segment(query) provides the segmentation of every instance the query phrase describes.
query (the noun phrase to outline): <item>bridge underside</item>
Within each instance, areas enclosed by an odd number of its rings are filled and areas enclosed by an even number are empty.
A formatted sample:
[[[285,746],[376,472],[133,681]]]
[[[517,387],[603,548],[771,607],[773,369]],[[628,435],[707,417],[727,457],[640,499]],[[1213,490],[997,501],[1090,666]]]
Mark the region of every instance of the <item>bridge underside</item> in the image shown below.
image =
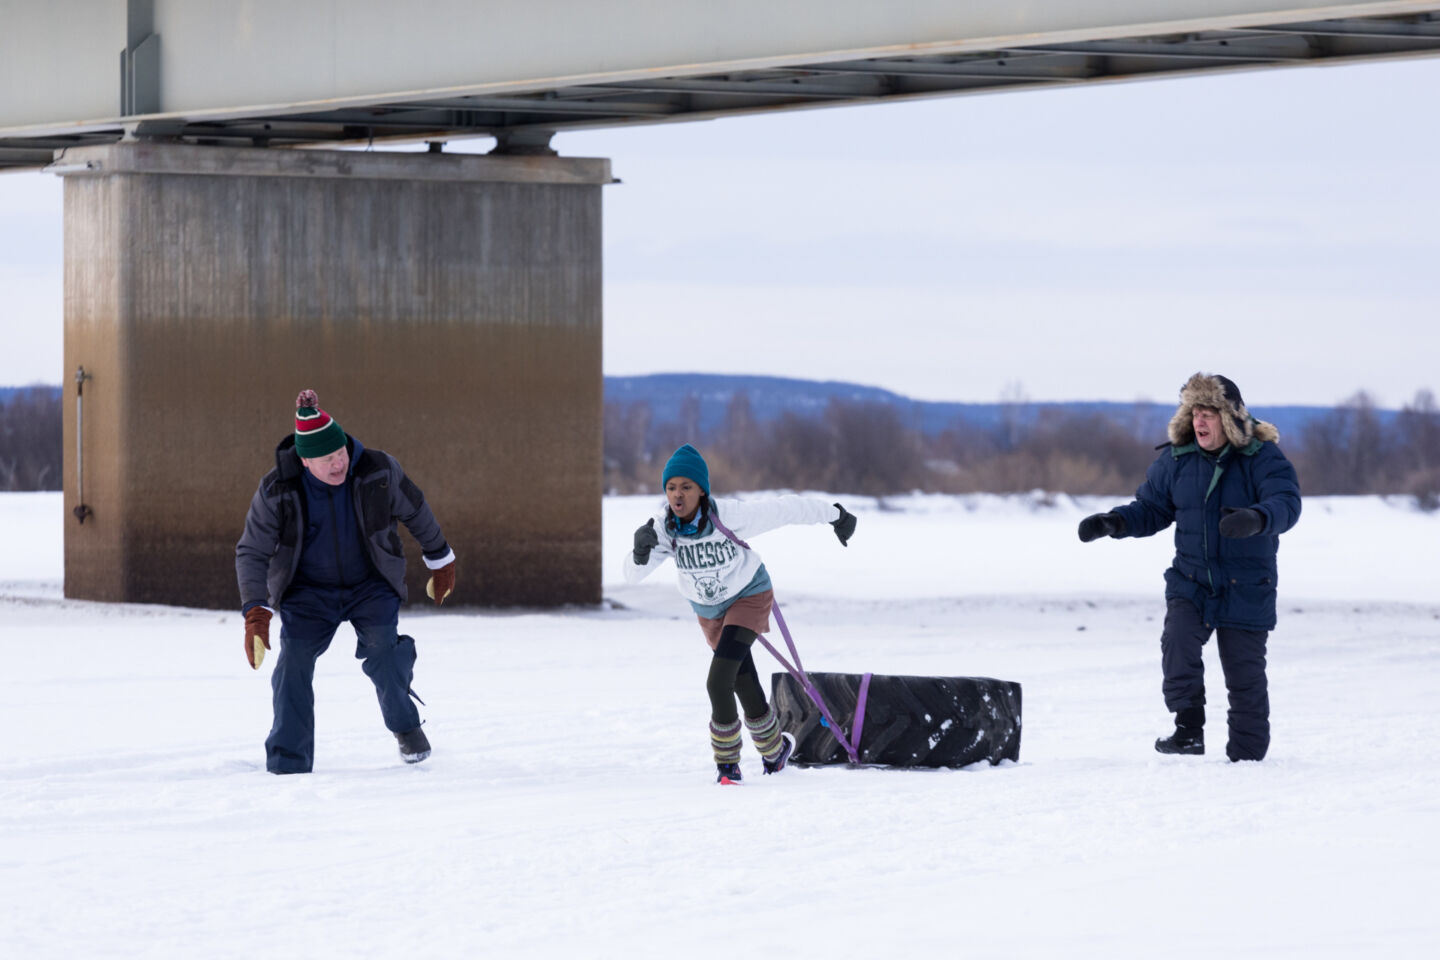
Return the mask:
[[[698,74],[685,71],[618,81],[513,85],[501,95],[429,96],[413,93],[358,105],[206,110],[203,115],[161,114],[28,133],[0,130],[0,169],[48,165],[57,150],[139,137],[210,145],[275,146],[494,136],[502,153],[544,153],[555,131],[695,119],[778,110],[1270,67],[1321,64],[1440,53],[1440,11],[1403,15],[1270,24],[1163,35],[1134,36],[1064,43],[1045,43],[949,53],[803,62]]]
[[[549,156],[556,131],[1217,71],[1440,53],[1440,0],[1366,0],[1274,12],[1275,0],[1047,0],[1026,4],[851,0],[699,0],[515,3],[413,0],[399,19],[390,0],[352,0],[336,5],[257,0],[228,5],[129,0],[71,0],[65,4],[0,4],[0,168],[44,167],[65,178],[65,344],[66,410],[66,596],[226,608],[237,601],[232,560],[246,506],[301,388],[312,387],[348,431],[397,455],[425,489],[461,565],[455,603],[520,604],[594,603],[601,598],[601,187],[611,181],[608,161]],[[266,148],[488,136],[498,143],[489,156]],[[424,570],[410,543],[411,594],[420,597]]]

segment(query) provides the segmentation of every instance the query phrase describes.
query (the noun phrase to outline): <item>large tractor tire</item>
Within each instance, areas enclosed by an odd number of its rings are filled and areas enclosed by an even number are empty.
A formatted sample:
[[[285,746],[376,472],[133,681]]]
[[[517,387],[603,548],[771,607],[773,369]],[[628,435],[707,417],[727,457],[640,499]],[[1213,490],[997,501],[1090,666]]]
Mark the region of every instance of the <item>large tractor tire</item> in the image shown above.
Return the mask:
[[[861,763],[911,767],[961,767],[984,760],[996,765],[1002,760],[1018,761],[1021,732],[1021,687],[1019,683],[976,677],[871,676],[858,754]],[[848,763],[850,759],[827,725],[819,709],[791,674],[780,672],[772,674],[772,701],[782,729],[795,737],[796,747],[790,761],[799,766]],[[849,737],[854,728],[854,716],[862,674],[809,673],[812,683],[817,687],[828,710]]]

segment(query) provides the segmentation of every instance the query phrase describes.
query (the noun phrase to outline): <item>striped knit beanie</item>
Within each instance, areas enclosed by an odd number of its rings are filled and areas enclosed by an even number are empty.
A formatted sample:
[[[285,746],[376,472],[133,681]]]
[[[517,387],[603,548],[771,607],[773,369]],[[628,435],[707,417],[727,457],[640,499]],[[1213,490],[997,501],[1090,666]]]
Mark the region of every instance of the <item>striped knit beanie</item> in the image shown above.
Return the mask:
[[[313,390],[304,390],[297,396],[295,420],[295,450],[300,457],[310,459],[324,457],[346,446],[346,436],[340,425],[319,407],[317,393]]]

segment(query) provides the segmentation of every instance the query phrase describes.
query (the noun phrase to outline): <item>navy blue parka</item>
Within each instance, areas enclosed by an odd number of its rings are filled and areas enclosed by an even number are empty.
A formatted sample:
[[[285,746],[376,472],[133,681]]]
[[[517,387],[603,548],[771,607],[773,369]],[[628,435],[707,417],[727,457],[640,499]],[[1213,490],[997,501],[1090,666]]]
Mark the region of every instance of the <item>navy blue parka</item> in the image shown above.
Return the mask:
[[[1134,501],[1113,511],[1123,518],[1127,529],[1120,536],[1140,537],[1153,535],[1174,523],[1176,552],[1171,567],[1165,571],[1166,599],[1179,598],[1193,602],[1207,626],[1272,631],[1276,623],[1277,555],[1280,535],[1295,526],[1301,511],[1301,497],[1295,470],[1274,441],[1253,438],[1242,449],[1229,444],[1216,454],[1204,451],[1194,442],[1165,445],[1147,473]],[[1260,534],[1245,538],[1222,538],[1217,527],[1224,507],[1257,509],[1265,521]]]

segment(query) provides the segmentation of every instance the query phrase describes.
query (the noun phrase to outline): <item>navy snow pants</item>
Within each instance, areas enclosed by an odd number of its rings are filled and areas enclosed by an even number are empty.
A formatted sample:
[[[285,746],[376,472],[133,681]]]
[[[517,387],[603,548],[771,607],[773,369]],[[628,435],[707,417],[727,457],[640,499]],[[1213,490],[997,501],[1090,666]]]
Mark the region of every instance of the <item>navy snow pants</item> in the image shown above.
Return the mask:
[[[1218,650],[1229,699],[1227,756],[1232,760],[1262,760],[1266,754],[1270,737],[1268,693],[1266,675],[1266,644],[1268,632],[1221,627],[1216,630]],[[1167,708],[1173,712],[1205,705],[1202,648],[1212,633],[1194,604],[1186,599],[1172,598],[1167,601],[1167,611],[1161,640],[1164,697]]]
[[[421,725],[418,712],[409,694],[416,654],[412,639],[397,636],[399,597],[385,580],[375,577],[354,588],[295,587],[288,591],[278,607],[282,623],[279,654],[272,676],[274,722],[266,743],[266,769],[273,773],[308,773],[313,767],[315,729],[313,679],[316,659],[326,650],[341,623],[349,620],[357,634],[356,657],[375,686],[385,726],[394,733],[406,732]]]

